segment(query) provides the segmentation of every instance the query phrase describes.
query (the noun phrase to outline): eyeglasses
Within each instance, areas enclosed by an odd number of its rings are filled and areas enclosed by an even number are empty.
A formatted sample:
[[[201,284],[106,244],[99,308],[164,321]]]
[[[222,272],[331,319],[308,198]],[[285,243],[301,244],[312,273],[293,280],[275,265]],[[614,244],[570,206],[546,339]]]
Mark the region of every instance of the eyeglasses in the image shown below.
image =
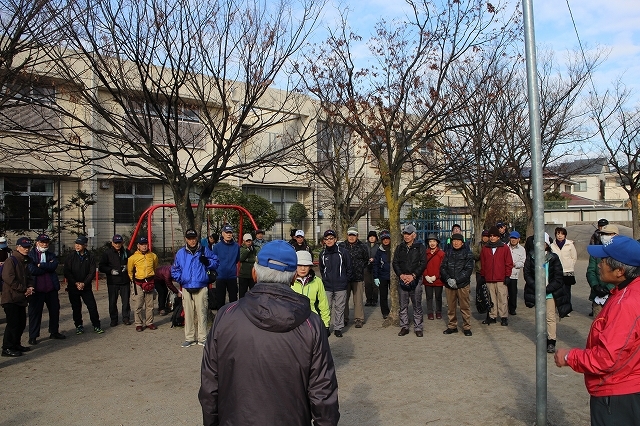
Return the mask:
[[[329,240],[333,240],[336,238],[332,236],[329,236],[324,238],[325,241]]]

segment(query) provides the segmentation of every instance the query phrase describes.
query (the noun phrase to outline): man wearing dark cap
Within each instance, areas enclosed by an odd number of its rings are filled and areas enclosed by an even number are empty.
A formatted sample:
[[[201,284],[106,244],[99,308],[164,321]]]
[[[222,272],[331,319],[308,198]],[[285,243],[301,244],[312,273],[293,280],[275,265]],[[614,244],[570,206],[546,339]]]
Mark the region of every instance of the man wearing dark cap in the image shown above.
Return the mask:
[[[199,398],[202,408],[204,425],[311,425],[337,425],[339,420],[338,388],[334,364],[323,323],[319,316],[311,311],[309,299],[290,289],[298,266],[295,249],[285,241],[278,240],[263,244],[254,267],[257,283],[243,298],[219,311],[207,340],[203,354]]]
[[[609,224],[608,220],[604,218],[602,218],[598,220],[597,224],[597,228],[592,235],[590,239],[589,245],[598,245],[602,244],[601,239],[601,231],[603,227]]]
[[[362,328],[364,321],[363,294],[364,292],[364,272],[369,261],[369,254],[367,248],[363,242],[358,239],[358,232],[356,227],[349,227],[347,233],[347,241],[339,243],[339,247],[345,249],[349,252],[351,259],[351,268],[352,274],[349,280],[346,296],[344,319],[345,327],[348,323],[349,315],[349,303],[351,292],[353,295],[355,328]]]
[[[509,243],[509,234],[507,231],[507,227],[505,223],[501,221],[500,221],[496,223],[496,228],[498,229],[499,233],[499,239],[503,244],[508,245]]]
[[[599,314],[595,318],[588,335],[585,349],[558,349],[554,356],[557,367],[569,366],[578,373],[583,373],[586,386],[590,396],[591,425],[637,425],[640,415],[640,335],[638,322],[640,317],[640,243],[626,236],[617,235],[601,245],[591,245],[586,248],[590,255],[601,260],[599,266],[600,279],[615,286]]]
[[[319,268],[324,286],[327,294],[327,298],[331,312],[331,326],[336,337],[343,337],[342,330],[344,326],[344,314],[349,280],[352,275],[352,266],[351,257],[349,251],[337,245],[337,233],[333,230],[326,230],[323,237],[324,247],[319,256]]]
[[[483,323],[489,325],[497,322],[497,317],[500,316],[502,326],[508,326],[508,290],[506,284],[506,280],[510,278],[514,266],[510,248],[500,240],[500,232],[498,228],[494,226],[489,229],[489,242],[483,247],[480,255],[481,267],[480,273],[485,281],[493,303],[492,307]]]
[[[255,238],[253,242],[254,246],[258,248],[263,247],[261,246],[267,243],[264,239],[264,230],[258,228],[255,232]]]
[[[66,257],[63,274],[67,281],[67,290],[69,299],[73,313],[73,318],[76,329],[76,334],[84,334],[82,314],[82,301],[84,301],[88,311],[93,328],[95,333],[100,334],[105,333],[101,327],[99,315],[94,295],[92,289],[92,284],[95,274],[96,263],[94,257],[91,252],[87,250],[88,237],[80,235],[75,241],[74,248],[75,250]]]
[[[33,244],[32,240],[27,237],[20,237],[17,241],[16,250],[5,262],[2,271],[2,292],[0,303],[5,311],[6,321],[1,356],[6,357],[18,357],[31,349],[21,345],[21,337],[26,326],[26,310],[28,297],[34,295],[34,288],[31,282],[31,278],[26,265],[30,261],[28,254]]]
[[[51,339],[64,339],[67,337],[59,332],[59,326],[60,304],[58,294],[60,287],[59,279],[56,270],[59,264],[58,258],[53,251],[49,250],[50,238],[47,234],[40,234],[36,239],[35,246],[30,250],[29,255],[30,261],[27,266],[33,279],[34,287],[35,292],[29,300],[28,317],[29,315],[29,344],[34,345],[38,343],[37,339],[40,335],[40,331],[44,305],[46,304],[49,315],[49,331]]]
[[[458,332],[458,322],[456,312],[456,308],[459,306],[463,322],[463,334],[466,336],[472,336],[471,325],[470,321],[471,317],[470,302],[470,281],[474,268],[473,254],[468,250],[464,248],[464,242],[461,234],[452,234],[451,241],[452,248],[446,252],[440,268],[440,276],[445,288],[448,310],[448,326],[442,333],[449,335]]]
[[[413,307],[414,330],[417,337],[423,337],[422,285],[419,285],[426,265],[426,249],[424,245],[415,241],[417,236],[415,226],[411,225],[407,225],[403,230],[403,242],[398,245],[395,250],[392,263],[393,269],[398,277],[398,287],[400,310],[399,314],[401,330],[397,335],[402,336],[409,334],[409,327],[408,306],[410,300]]]
[[[156,254],[150,251],[147,237],[139,237],[137,243],[137,250],[129,258],[127,264],[127,270],[129,278],[131,282],[131,300],[134,312],[134,321],[137,332],[141,332],[145,329],[156,330],[157,326],[154,323],[154,319],[153,308],[154,304],[155,272],[158,266],[158,258]],[[142,314],[143,308],[145,312],[145,316],[143,320]]]
[[[192,228],[185,231],[185,245],[176,254],[171,270],[171,275],[181,286],[183,290],[182,294],[185,317],[185,340],[181,347],[185,348],[197,344],[204,345],[207,333],[208,301],[208,294],[209,276],[207,272],[219,267],[219,259],[208,246],[201,246],[198,242],[198,232]]]
[[[130,280],[127,271],[127,264],[130,253],[124,246],[123,236],[117,234],[112,237],[111,245],[105,251],[102,256],[98,269],[106,275],[108,292],[110,323],[111,327],[118,326],[118,310],[117,306],[118,296],[121,300],[122,312],[122,322],[126,325],[130,325]]]
[[[230,303],[238,299],[237,267],[240,257],[240,248],[233,237],[234,228],[230,225],[224,225],[221,233],[222,237],[220,241],[212,247],[212,251],[218,258],[219,265],[217,268],[216,293],[216,299],[219,307],[224,306],[228,293],[228,299]]]

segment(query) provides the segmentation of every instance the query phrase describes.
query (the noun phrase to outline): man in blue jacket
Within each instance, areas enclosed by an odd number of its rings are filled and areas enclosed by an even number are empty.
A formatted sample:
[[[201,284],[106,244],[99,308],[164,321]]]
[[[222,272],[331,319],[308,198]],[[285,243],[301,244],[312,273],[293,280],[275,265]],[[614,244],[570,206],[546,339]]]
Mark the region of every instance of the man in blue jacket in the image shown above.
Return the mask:
[[[27,266],[34,281],[34,288],[35,292],[29,300],[28,312],[29,320],[29,344],[34,345],[38,343],[37,339],[40,335],[40,331],[44,306],[46,304],[49,315],[49,330],[51,339],[64,339],[67,337],[59,332],[59,323],[60,305],[58,293],[60,288],[60,283],[56,270],[59,264],[58,258],[55,253],[49,250],[50,238],[47,234],[40,234],[36,239],[36,244],[29,252],[30,261]]]
[[[224,305],[228,293],[229,302],[235,302],[238,298],[238,284],[237,282],[238,264],[240,257],[240,247],[235,241],[233,237],[234,228],[230,225],[226,225],[222,227],[221,240],[213,246],[212,251],[218,257],[219,265],[217,269],[216,292],[216,299],[219,306]]]
[[[182,295],[185,318],[184,326],[185,340],[181,347],[187,347],[197,344],[204,346],[206,338],[208,307],[208,288],[209,280],[207,271],[218,268],[218,258],[210,248],[201,246],[198,240],[198,232],[190,228],[185,233],[186,245],[177,252],[171,271],[172,278],[180,284],[183,290]],[[197,330],[193,325],[197,325]]]
[[[336,337],[342,337],[342,330],[344,326],[344,312],[346,304],[346,295],[349,281],[352,276],[352,265],[350,253],[347,249],[340,247],[336,244],[337,234],[332,230],[326,230],[323,238],[325,247],[321,252],[319,258],[319,267],[327,296],[331,312],[331,322]]]

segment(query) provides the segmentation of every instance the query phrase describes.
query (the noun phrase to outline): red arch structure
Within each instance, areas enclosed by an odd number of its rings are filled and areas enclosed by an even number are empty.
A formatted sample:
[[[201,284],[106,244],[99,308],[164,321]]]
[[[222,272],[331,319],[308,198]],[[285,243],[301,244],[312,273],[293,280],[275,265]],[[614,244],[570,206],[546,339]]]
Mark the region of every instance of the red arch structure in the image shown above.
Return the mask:
[[[130,251],[133,249],[139,230],[146,219],[147,222],[147,236],[149,243],[149,250],[152,250],[152,216],[155,211],[160,208],[175,208],[176,204],[159,204],[151,206],[142,213],[135,228],[128,247]],[[243,221],[245,215],[248,218],[254,230],[258,229],[257,225],[250,212],[241,206],[235,205],[207,204],[204,208],[211,209],[232,209],[236,210],[240,213],[239,218],[239,235],[243,236]],[[191,207],[197,207],[197,204],[192,204]],[[243,243],[238,240],[239,245]]]

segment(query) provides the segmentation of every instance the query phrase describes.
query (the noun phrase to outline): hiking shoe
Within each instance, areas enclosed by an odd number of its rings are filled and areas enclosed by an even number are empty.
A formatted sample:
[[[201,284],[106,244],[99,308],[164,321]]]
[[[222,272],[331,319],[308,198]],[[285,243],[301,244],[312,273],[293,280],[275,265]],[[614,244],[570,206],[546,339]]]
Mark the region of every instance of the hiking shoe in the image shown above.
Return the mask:
[[[158,327],[154,324],[152,323],[146,327],[151,330],[156,330]]]
[[[182,348],[186,348],[194,345],[197,343],[194,341],[185,341],[181,346]]]
[[[472,331],[470,330],[463,330],[464,335],[467,336],[472,336]]]
[[[84,329],[83,325],[78,325],[80,326],[76,326],[76,334],[79,335],[84,333]]]
[[[508,326],[508,319],[506,318],[501,318],[501,326]]]
[[[427,315],[428,320],[434,320],[434,315],[431,313]]]
[[[355,322],[355,328],[362,328],[363,324],[363,321],[359,319],[356,319]]]
[[[415,330],[415,335],[418,337],[423,337],[423,331],[419,330],[417,330],[416,332]]]
[[[408,334],[409,334],[409,329],[405,327],[404,327],[399,331],[398,336],[404,336]]]
[[[442,332],[445,334],[449,335],[454,333],[458,333],[458,329],[456,328],[454,329],[448,328]]]
[[[51,333],[50,335],[50,339],[53,339],[62,340],[66,339],[66,336],[58,332],[54,333]]]
[[[144,329],[144,327],[142,326],[136,326],[136,331],[138,332],[142,332]]]
[[[482,321],[482,324],[486,324],[488,325],[492,324],[497,323],[497,318],[491,318],[489,317]]]
[[[343,335],[341,331],[342,330],[335,330],[334,333],[335,336],[340,338],[344,336]]]
[[[93,329],[96,334],[103,334],[104,332],[104,330],[99,327],[94,327]]]
[[[547,346],[547,353],[551,354],[554,353],[555,353],[555,344],[549,343]]]

